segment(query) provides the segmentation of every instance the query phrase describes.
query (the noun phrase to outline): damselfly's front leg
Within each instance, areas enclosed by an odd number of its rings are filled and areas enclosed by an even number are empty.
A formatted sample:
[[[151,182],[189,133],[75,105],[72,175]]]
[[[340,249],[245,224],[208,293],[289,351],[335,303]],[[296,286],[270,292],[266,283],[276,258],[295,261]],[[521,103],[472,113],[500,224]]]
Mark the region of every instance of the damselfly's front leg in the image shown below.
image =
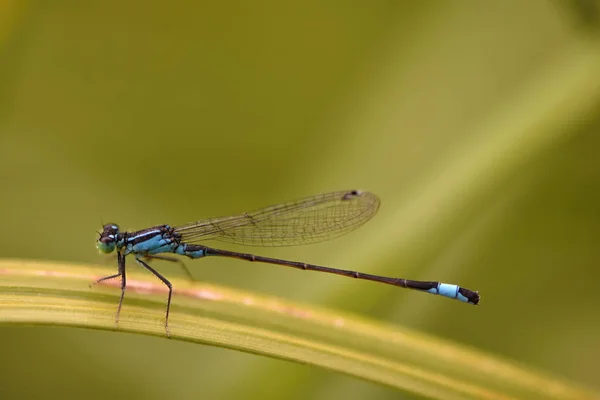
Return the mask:
[[[91,287],[98,283],[116,278],[121,277],[121,294],[119,303],[115,319],[115,324],[118,324],[119,319],[122,306],[124,298],[126,287],[125,257],[121,252],[117,252],[118,268],[118,273],[110,276],[103,277],[97,280],[89,285]]]

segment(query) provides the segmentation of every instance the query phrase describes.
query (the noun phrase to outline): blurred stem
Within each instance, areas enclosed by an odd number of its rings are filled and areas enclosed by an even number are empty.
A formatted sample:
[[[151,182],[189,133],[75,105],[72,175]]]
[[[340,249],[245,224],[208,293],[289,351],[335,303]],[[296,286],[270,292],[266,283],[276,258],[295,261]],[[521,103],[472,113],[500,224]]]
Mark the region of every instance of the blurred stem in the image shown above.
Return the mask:
[[[454,399],[474,398],[489,399],[527,398],[532,399],[573,399],[592,398],[592,392],[499,360],[487,355],[408,330],[384,325],[333,311],[304,306],[265,296],[211,285],[172,280],[176,289],[170,322],[172,339],[206,344],[313,365],[433,398]],[[112,282],[89,289],[88,284],[111,271],[98,267],[14,260],[0,260],[0,324],[58,325],[120,331],[159,336],[165,336],[163,321],[166,290],[164,286],[133,273],[129,274],[127,294],[119,325],[115,327],[114,316],[119,295],[118,282]]]

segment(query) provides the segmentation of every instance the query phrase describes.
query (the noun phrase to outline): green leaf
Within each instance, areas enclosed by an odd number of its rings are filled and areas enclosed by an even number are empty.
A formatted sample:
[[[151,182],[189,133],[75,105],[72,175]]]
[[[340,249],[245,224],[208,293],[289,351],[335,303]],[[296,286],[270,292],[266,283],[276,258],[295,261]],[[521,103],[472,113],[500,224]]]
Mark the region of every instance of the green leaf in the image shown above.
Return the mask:
[[[170,326],[172,339],[206,344],[313,365],[433,398],[448,399],[480,398],[484,399],[537,398],[575,399],[593,398],[592,392],[477,351],[416,332],[359,318],[336,311],[304,306],[280,299],[208,284],[173,280],[174,294]],[[112,281],[89,288],[89,283],[112,271],[99,267],[19,260],[0,260],[0,324],[61,325],[86,328],[111,330],[166,337],[164,327],[165,287],[148,276],[128,273],[127,293],[118,327],[114,319],[120,293],[118,281]]]

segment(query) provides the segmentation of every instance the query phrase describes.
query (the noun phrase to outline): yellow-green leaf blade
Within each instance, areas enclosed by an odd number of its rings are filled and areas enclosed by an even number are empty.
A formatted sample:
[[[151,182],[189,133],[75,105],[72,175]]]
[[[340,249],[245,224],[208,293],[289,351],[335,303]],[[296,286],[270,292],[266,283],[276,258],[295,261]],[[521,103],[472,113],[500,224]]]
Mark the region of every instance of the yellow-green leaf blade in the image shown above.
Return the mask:
[[[212,345],[314,365],[433,398],[448,399],[505,399],[522,398],[575,399],[594,398],[596,394],[573,385],[494,358],[483,353],[412,331],[390,326],[334,311],[305,306],[272,297],[201,283],[172,280],[175,290],[170,326],[171,338]],[[117,281],[89,288],[89,283],[110,271],[105,268],[76,265],[10,260],[0,261],[0,323],[62,325],[164,336],[164,312],[166,288],[147,276],[129,273],[127,295],[117,329],[114,319],[120,292]]]

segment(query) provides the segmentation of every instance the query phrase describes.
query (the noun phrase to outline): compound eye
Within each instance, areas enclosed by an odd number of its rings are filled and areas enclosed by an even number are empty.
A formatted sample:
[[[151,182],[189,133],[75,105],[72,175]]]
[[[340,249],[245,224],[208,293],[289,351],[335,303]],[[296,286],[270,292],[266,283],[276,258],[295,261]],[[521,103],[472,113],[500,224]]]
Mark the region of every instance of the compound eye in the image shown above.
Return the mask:
[[[97,247],[101,252],[106,253],[110,253],[115,250],[115,246],[116,238],[118,234],[119,230],[118,226],[115,224],[108,224],[103,226],[103,231],[100,235],[97,242]]]
[[[115,235],[119,233],[119,229],[118,225],[111,223],[103,226],[103,235]]]

